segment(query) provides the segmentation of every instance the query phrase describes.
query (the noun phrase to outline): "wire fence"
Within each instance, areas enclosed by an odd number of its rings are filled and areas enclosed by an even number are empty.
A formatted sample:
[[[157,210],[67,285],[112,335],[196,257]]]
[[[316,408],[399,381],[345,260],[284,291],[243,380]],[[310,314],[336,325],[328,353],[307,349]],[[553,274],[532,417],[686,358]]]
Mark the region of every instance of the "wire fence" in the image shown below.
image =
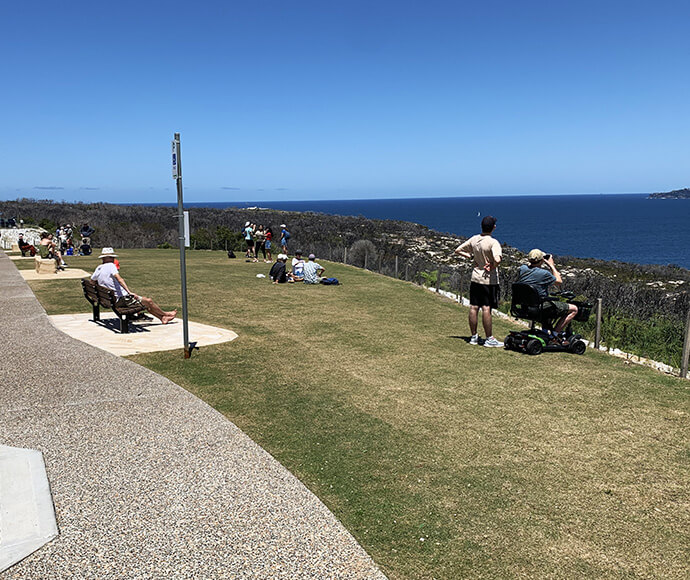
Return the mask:
[[[604,302],[600,326],[600,338],[602,345],[666,364],[675,369],[681,369],[687,365],[687,357],[684,353],[684,346],[687,342],[688,324],[685,320],[674,319],[668,316],[655,315],[645,318],[638,318]],[[466,263],[452,264],[441,264],[419,257],[405,259],[397,255],[383,253],[370,242],[349,248],[341,246],[317,248],[318,254],[328,260],[366,269],[387,276],[420,285],[450,292],[462,298],[468,298],[471,266]],[[510,308],[511,288],[517,277],[517,272],[502,272],[500,283],[502,300],[500,310],[508,314]],[[596,330],[596,316],[594,312],[587,322],[577,322],[577,332],[589,341],[594,342]],[[584,295],[588,287],[571,279],[571,286]],[[577,299],[584,299],[595,304],[599,296],[580,295]]]

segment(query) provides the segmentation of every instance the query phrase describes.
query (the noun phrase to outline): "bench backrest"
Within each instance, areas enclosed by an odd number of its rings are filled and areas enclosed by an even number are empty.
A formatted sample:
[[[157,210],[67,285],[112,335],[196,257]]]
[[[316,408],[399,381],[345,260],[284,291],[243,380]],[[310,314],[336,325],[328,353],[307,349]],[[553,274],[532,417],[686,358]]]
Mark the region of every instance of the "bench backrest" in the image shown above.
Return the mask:
[[[86,299],[93,304],[97,302],[102,306],[108,308],[113,308],[116,302],[116,298],[113,290],[104,287],[99,285],[93,280],[86,278],[81,280],[84,293]]]

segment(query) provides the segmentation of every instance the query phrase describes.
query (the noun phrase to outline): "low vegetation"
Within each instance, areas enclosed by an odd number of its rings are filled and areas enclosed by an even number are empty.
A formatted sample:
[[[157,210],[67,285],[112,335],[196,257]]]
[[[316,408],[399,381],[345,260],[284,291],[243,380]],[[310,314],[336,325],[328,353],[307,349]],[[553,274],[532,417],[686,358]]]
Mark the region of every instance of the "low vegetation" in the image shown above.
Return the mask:
[[[552,354],[530,357],[513,352],[468,345],[467,310],[416,286],[352,267],[326,262],[327,273],[341,279],[342,286],[273,285],[255,275],[267,273],[268,265],[228,259],[223,251],[188,252],[189,313],[193,320],[232,329],[240,336],[230,343],[202,348],[185,361],[180,350],[135,356],[133,360],[172,379],[217,408],[300,478],[340,519],[390,578],[687,578],[690,541],[690,383],[592,351],[584,355]],[[122,274],[135,291],[152,295],[165,308],[179,306],[179,269],[176,250],[122,250]],[[77,280],[31,282],[32,288],[49,313],[88,312]],[[94,268],[97,258],[73,257],[75,267]],[[504,336],[512,327],[510,321],[495,321],[495,335]]]

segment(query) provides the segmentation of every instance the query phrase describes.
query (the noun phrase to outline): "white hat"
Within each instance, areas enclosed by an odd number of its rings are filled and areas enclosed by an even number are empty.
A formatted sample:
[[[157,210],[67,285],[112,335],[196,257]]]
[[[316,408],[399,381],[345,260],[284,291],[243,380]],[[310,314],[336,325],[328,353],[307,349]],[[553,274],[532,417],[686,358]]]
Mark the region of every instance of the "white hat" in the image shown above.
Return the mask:
[[[279,260],[287,260],[288,258],[289,257],[285,254],[282,253],[277,256],[278,261]]]
[[[278,227],[285,228],[286,228],[286,224],[280,224],[280,226]]]
[[[250,225],[250,221],[248,221],[245,223],[245,227],[249,226]]]
[[[113,258],[119,257],[114,253],[114,249],[111,247],[103,247],[102,250],[101,254],[98,258],[111,257],[115,257]]]

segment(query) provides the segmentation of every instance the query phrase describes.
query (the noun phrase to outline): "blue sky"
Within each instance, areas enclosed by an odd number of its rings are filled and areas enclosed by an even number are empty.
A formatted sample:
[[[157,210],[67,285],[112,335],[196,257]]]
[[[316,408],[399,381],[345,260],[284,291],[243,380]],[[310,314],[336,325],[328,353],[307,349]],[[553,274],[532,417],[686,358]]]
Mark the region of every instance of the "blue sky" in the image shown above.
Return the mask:
[[[110,201],[176,201],[170,165],[170,141],[175,131],[181,133],[184,189],[187,201],[231,201],[568,193],[650,192],[690,186],[689,52],[687,37],[689,2],[543,2],[349,1],[338,3],[295,1],[151,2],[54,2],[25,0],[3,6],[1,109],[2,119],[0,199],[25,197]]]

